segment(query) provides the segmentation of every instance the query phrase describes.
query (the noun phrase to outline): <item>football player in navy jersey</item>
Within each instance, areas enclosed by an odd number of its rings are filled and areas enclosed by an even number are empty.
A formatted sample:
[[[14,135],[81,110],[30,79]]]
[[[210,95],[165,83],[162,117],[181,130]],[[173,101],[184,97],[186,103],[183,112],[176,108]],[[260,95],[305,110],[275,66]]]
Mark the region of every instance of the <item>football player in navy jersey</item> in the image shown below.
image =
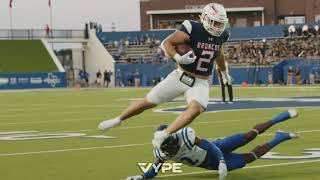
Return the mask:
[[[113,119],[101,122],[98,127],[101,130],[107,130],[121,124],[121,122],[131,117],[142,113],[144,110],[152,108],[162,103],[170,101],[184,93],[188,104],[187,110],[178,116],[174,122],[170,124],[167,130],[159,131],[154,134],[153,145],[159,148],[162,142],[168,137],[190,123],[207,108],[209,97],[209,85],[208,81],[211,76],[214,60],[222,74],[224,83],[231,82],[231,79],[226,70],[223,52],[222,48],[222,44],[228,40],[230,32],[225,29],[228,22],[225,8],[221,4],[212,3],[205,6],[200,17],[200,22],[185,20],[181,28],[169,36],[163,41],[161,46],[167,56],[173,59],[178,64],[178,68],[172,72],[160,83],[152,89],[144,99],[130,106],[117,117]],[[181,56],[175,49],[178,44],[188,44],[192,50]]]
[[[220,180],[222,180],[227,176],[228,172],[236,169],[243,168],[246,164],[251,163],[259,158],[276,146],[285,141],[299,137],[294,133],[278,131],[273,139],[266,143],[255,148],[251,152],[245,153],[236,153],[235,150],[245,145],[256,138],[260,134],[261,134],[271,127],[276,124],[298,116],[298,112],[293,109],[280,113],[280,114],[268,121],[256,125],[250,130],[248,132],[236,134],[231,136],[210,141],[196,136],[195,132],[191,127],[183,128],[165,139],[165,140],[160,147],[154,149],[155,162],[145,174],[128,177],[127,180],[136,180],[151,179],[155,177],[161,168],[163,163],[168,160],[171,160],[175,162],[182,163],[194,167],[198,167],[210,170],[218,170]],[[160,131],[167,128],[167,125],[162,125],[156,131]],[[155,169],[157,166],[158,170]]]

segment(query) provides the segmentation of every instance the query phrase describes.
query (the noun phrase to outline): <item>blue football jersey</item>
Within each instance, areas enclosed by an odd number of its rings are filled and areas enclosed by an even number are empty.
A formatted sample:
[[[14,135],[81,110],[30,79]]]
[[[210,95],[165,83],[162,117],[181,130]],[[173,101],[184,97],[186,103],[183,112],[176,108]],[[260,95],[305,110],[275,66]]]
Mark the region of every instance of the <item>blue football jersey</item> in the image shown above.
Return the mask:
[[[210,76],[212,73],[214,60],[219,54],[220,49],[223,43],[227,41],[230,35],[229,31],[225,30],[219,37],[211,35],[212,34],[208,33],[200,22],[185,20],[182,24],[180,31],[182,31],[190,36],[190,40],[188,43],[194,52],[194,53],[197,58],[194,63],[188,64],[180,64],[180,67],[189,72],[199,75],[206,76]]]

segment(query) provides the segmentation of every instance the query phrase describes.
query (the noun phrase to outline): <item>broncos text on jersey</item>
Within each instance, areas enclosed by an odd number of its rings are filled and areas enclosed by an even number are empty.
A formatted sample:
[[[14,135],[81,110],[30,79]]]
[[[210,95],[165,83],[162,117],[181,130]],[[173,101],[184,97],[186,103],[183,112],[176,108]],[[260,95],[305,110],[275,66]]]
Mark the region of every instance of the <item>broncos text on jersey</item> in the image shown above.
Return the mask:
[[[205,28],[203,27],[202,23],[194,21],[189,20],[185,20],[182,24],[181,28],[178,30],[182,31],[190,36],[190,40],[188,43],[194,52],[194,53],[197,58],[194,63],[188,64],[180,64],[180,67],[189,72],[199,75],[206,76],[210,76],[212,73],[214,60],[219,54],[220,49],[223,43],[227,41],[230,35],[229,31],[225,30],[220,36],[214,36],[207,32]]]

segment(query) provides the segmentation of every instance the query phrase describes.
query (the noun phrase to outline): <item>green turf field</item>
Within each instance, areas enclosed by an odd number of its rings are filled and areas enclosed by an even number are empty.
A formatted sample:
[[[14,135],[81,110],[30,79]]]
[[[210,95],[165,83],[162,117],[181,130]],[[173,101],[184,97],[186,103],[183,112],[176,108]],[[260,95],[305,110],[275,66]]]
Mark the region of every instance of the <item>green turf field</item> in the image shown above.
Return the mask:
[[[171,122],[178,115],[167,113],[156,113],[152,111],[148,111],[141,115],[132,119],[121,126],[108,132],[100,132],[96,130],[98,123],[103,119],[114,117],[130,103],[130,99],[141,98],[147,93],[149,89],[103,89],[99,90],[69,90],[18,92],[0,92],[0,132],[25,131],[38,131],[37,133],[55,134],[60,133],[84,133],[88,135],[104,135],[117,137],[113,139],[100,139],[85,137],[15,141],[4,140],[0,141],[0,180],[119,180],[131,175],[137,175],[141,173],[137,166],[137,162],[152,162],[153,158],[151,141],[154,129],[160,124]],[[297,108],[300,113],[300,117],[275,126],[253,142],[239,151],[245,152],[260,144],[265,142],[272,138],[274,132],[278,129],[300,132],[300,139],[286,142],[272,150],[287,155],[301,155],[304,149],[313,148],[320,148],[320,107],[311,108]],[[259,160],[249,165],[247,169],[243,169],[230,172],[227,180],[283,180],[320,179],[320,160],[316,158],[315,162],[304,160]],[[204,113],[194,121],[191,125],[201,137],[210,139],[248,130],[254,125],[270,118],[284,109],[271,109],[236,111],[213,113]],[[235,97],[279,97],[302,96],[320,96],[320,88],[298,87],[299,88],[235,88]],[[187,174],[173,175],[169,173],[158,175],[167,180],[206,180],[217,179],[217,172],[208,172],[201,169],[182,166],[182,170]],[[217,89],[212,89],[210,97],[219,97],[220,93]],[[160,107],[180,105],[185,103],[166,103]],[[1,138],[10,135],[0,135]]]

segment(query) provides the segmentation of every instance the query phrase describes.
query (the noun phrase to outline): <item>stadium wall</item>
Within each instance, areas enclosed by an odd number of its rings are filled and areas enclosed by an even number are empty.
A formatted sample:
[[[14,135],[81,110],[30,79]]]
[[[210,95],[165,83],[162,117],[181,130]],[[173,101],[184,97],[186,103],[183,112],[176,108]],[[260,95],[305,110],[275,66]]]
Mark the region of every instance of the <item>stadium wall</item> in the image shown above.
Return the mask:
[[[90,34],[90,38],[85,49],[85,69],[89,74],[89,81],[93,83],[96,79],[96,73],[100,70],[102,74],[104,70],[110,70],[114,72],[114,66],[115,62],[113,58],[103,45],[96,35],[96,31],[91,29]],[[111,85],[114,85],[114,76],[112,76]]]
[[[305,81],[309,81],[309,74],[314,67],[320,67],[320,60],[313,60],[291,59],[283,61],[277,65],[273,66],[243,66],[230,66],[230,74],[233,79],[233,84],[240,84],[246,82],[249,84],[268,84],[268,71],[272,69],[273,75],[273,83],[279,83],[286,82],[287,78],[287,71],[289,66],[291,66],[295,69],[296,66],[299,65],[301,72],[301,80]],[[116,64],[115,68],[120,69],[123,83],[127,85],[130,78],[130,75],[134,73],[138,70],[141,75],[141,86],[151,86],[154,84],[153,80],[162,79],[164,78],[176,67],[174,63],[168,63],[166,64]],[[212,84],[220,84],[215,71],[212,78]],[[295,84],[295,77],[293,77],[293,81]]]
[[[65,71],[53,51],[51,46],[44,40],[4,40],[0,42],[0,52],[1,56],[0,67],[0,89],[18,89],[41,88],[51,88],[66,87],[67,84]]]
[[[26,89],[45,88],[60,88],[65,87],[67,86],[66,73],[64,72],[42,72],[38,73],[1,73],[0,76],[0,90],[3,89]]]
[[[296,67],[298,67],[300,68],[301,76],[301,80],[304,81],[308,81],[310,72],[315,71],[319,72],[320,70],[320,59],[316,60],[312,59],[287,59],[276,65],[273,69],[273,77],[275,82],[287,82],[288,72],[289,67],[291,66],[295,72]],[[293,83],[296,83],[295,76],[293,78]]]

